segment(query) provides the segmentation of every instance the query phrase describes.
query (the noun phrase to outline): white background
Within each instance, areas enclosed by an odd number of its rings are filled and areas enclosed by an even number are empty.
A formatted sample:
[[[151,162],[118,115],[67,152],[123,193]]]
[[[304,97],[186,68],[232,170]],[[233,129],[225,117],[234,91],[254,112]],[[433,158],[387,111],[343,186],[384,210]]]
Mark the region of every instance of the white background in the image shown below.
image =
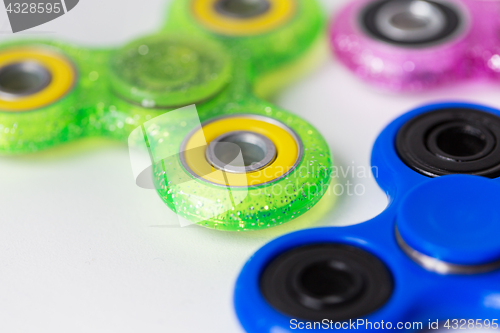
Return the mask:
[[[116,332],[242,332],[232,306],[233,287],[241,267],[249,256],[268,241],[291,230],[314,226],[351,224],[368,220],[384,210],[387,200],[372,178],[350,180],[365,187],[366,193],[361,196],[342,196],[334,209],[314,221],[312,213],[285,226],[266,231],[247,233],[218,232],[197,227],[179,228],[169,226],[177,220],[154,192],[137,188],[132,177],[126,144],[90,139],[32,155],[0,158],[0,332],[89,332],[93,333]],[[277,104],[305,118],[317,127],[329,143],[337,165],[368,168],[372,144],[379,133],[393,118],[423,103],[456,99],[477,102],[500,107],[500,86],[489,83],[468,83],[415,95],[397,95],[383,94],[360,82],[330,57],[312,73],[277,96]],[[72,11],[54,21],[15,36],[19,38],[58,38],[90,46],[115,46],[159,28],[165,13],[165,1],[114,1],[82,0]],[[4,9],[0,5],[0,39],[12,38]],[[325,11],[329,16],[345,1],[323,0]]]

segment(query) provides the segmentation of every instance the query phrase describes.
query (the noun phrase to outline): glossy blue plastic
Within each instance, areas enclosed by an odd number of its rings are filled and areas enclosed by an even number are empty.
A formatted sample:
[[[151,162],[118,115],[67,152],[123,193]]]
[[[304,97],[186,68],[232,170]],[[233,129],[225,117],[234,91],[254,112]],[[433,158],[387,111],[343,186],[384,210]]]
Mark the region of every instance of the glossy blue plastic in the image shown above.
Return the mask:
[[[461,103],[443,103],[424,106],[412,111],[393,121],[381,134],[375,143],[372,155],[372,164],[379,174],[375,176],[380,186],[388,195],[390,203],[384,212],[370,221],[348,227],[331,227],[305,230],[286,235],[271,242],[254,254],[244,267],[236,283],[234,299],[236,312],[243,327],[248,333],[265,332],[295,332],[291,324],[292,318],[279,312],[269,305],[260,292],[259,282],[262,271],[270,261],[280,254],[295,247],[320,243],[339,243],[353,245],[372,253],[384,262],[393,275],[394,289],[390,298],[384,306],[364,319],[371,322],[390,322],[395,326],[399,323],[422,322],[425,330],[430,320],[465,319],[500,320],[500,270],[479,274],[439,274],[427,270],[415,262],[401,250],[396,238],[396,226],[409,246],[427,255],[453,264],[474,265],[500,260],[500,210],[498,204],[500,197],[500,179],[489,179],[477,176],[455,175],[430,178],[420,174],[408,167],[399,159],[395,147],[395,138],[402,125],[417,115],[437,109],[456,107],[464,107],[492,113],[500,117],[500,111],[483,106]],[[365,327],[358,327],[357,332],[371,331]],[[307,332],[325,331],[312,329]]]
[[[426,182],[413,190],[404,198],[398,211],[397,220],[397,227],[402,237],[410,247],[429,256],[446,262],[463,265],[479,265],[489,263],[500,259],[500,211],[498,207],[498,196],[500,192],[500,184],[487,179],[475,176],[456,175],[438,178],[430,182]]]

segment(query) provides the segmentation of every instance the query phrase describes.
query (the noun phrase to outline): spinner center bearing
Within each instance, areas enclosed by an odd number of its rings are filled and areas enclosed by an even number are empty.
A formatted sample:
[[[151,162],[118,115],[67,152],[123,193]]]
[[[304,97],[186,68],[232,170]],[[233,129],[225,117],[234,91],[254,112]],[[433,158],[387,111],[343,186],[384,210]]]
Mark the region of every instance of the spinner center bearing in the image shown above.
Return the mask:
[[[200,23],[214,32],[231,36],[251,36],[266,33],[275,30],[291,20],[297,11],[298,4],[297,0],[192,0],[192,10],[194,15]]]
[[[442,1],[412,0],[385,0],[378,1],[368,6],[363,12],[360,18],[360,23],[367,32],[378,39],[394,44],[414,47],[437,43],[454,36],[462,30],[465,25],[465,17],[460,10],[450,3]]]
[[[270,2],[267,0],[219,0],[215,5],[216,10],[222,15],[231,16],[237,18],[249,18],[261,15],[268,11],[270,8]]]
[[[260,134],[248,131],[234,131],[222,135],[213,140],[208,146],[206,154],[207,160],[215,167],[226,172],[239,173],[253,172],[261,169],[272,163],[276,156],[276,147],[272,141],[266,137]]]
[[[112,59],[111,66],[111,77],[113,90],[117,95],[126,100],[146,107],[163,108],[172,108],[206,101],[219,93],[230,80],[232,69],[232,62],[222,46],[216,43],[201,39],[184,38],[179,36],[154,35],[131,42],[115,53]]]
[[[442,177],[426,182],[415,189],[404,199],[399,209],[396,221],[396,237],[400,247],[410,258],[428,270],[443,274],[474,274],[487,272],[500,268],[500,244],[497,237],[500,232],[500,213],[498,209],[498,193],[500,193],[500,186],[497,182],[481,177],[466,175],[454,175]]]
[[[432,177],[453,174],[467,174],[478,175],[491,178],[497,178],[500,174],[500,118],[492,114],[470,108],[447,108],[426,113],[416,117],[402,126],[397,135],[396,142],[396,148],[399,156],[405,164],[416,171],[427,176]]]
[[[375,311],[384,305],[392,293],[393,287],[392,277],[386,266],[377,258],[371,254],[359,248],[343,244],[319,244],[300,247],[288,251],[280,255],[270,262],[261,275],[260,284],[261,291],[266,300],[279,311],[292,317],[310,321],[319,321],[326,319],[337,321],[342,321],[362,317]]]
[[[184,168],[191,174],[197,178],[216,185],[240,187],[263,185],[279,180],[292,172],[301,161],[303,153],[302,143],[298,136],[292,129],[280,122],[268,117],[253,115],[235,115],[215,119],[202,124],[202,128],[195,131],[188,135],[181,146],[180,156]],[[207,145],[205,150],[198,149],[202,145]]]

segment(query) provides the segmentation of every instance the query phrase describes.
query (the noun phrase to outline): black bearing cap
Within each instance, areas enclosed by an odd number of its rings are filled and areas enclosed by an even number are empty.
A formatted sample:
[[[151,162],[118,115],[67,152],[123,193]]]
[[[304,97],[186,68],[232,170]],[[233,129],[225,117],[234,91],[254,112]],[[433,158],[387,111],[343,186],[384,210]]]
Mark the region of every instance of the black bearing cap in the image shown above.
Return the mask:
[[[414,0],[381,0],[379,1],[375,1],[367,6],[363,12],[360,20],[366,31],[376,38],[378,39],[392,44],[411,47],[416,47],[428,44],[433,44],[444,40],[454,34],[460,27],[463,24],[462,19],[455,9],[443,3],[428,0],[424,0],[440,11],[443,16],[445,21],[444,27],[437,33],[418,40],[396,40],[383,33],[377,24],[376,19],[379,12],[386,4],[395,3],[409,2]]]
[[[270,262],[261,275],[260,285],[261,291],[267,302],[279,311],[291,317],[308,321],[320,321],[324,319],[335,321],[342,321],[362,317],[375,311],[383,306],[392,294],[393,286],[392,276],[384,264],[377,258],[371,254],[359,248],[343,244],[317,244],[295,248],[280,255]]]
[[[452,174],[468,174],[494,178],[500,176],[500,118],[492,114],[470,108],[447,108],[426,113],[412,119],[402,126],[397,135],[396,142],[396,149],[399,156],[404,163],[414,170],[429,177],[434,177]]]

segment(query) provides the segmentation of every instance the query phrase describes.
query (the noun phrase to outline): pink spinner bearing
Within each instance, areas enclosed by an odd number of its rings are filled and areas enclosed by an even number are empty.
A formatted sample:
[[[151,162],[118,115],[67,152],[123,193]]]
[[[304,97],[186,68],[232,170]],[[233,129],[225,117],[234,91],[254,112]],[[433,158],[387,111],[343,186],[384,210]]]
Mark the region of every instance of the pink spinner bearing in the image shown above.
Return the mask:
[[[332,46],[339,60],[359,77],[383,88],[398,91],[418,91],[450,82],[481,77],[500,77],[500,0],[358,0],[349,4],[339,12],[331,27],[330,34]]]

